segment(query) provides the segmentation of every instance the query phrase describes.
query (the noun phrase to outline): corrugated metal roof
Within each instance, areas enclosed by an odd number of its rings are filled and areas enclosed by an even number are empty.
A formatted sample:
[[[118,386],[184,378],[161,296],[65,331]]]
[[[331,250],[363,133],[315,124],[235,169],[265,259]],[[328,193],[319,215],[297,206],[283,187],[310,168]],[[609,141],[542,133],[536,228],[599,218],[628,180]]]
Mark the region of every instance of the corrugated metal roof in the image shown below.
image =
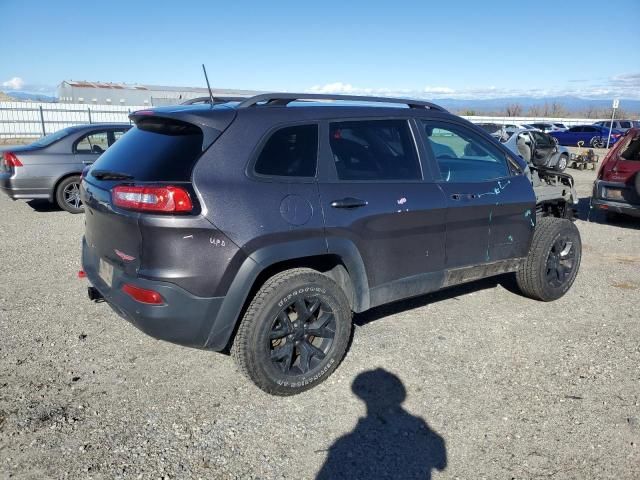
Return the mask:
[[[66,83],[73,87],[84,88],[100,88],[107,89],[130,90],[160,91],[185,92],[191,92],[201,94],[208,94],[208,89],[200,87],[183,87],[175,86],[153,85],[131,84],[122,83],[102,82],[79,81],[67,80],[62,83]],[[252,90],[225,89],[213,88],[217,95],[238,96],[248,96],[260,93]]]

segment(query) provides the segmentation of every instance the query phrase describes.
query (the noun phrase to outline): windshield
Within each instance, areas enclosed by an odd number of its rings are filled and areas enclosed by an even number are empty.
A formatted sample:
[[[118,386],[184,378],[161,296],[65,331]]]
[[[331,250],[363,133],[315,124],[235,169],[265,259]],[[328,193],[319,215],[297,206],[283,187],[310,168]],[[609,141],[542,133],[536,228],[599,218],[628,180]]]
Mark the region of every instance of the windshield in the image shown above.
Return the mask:
[[[65,137],[74,131],[75,127],[67,127],[67,128],[57,131],[51,134],[45,136],[32,143],[31,146],[44,147],[48,146],[61,139]]]

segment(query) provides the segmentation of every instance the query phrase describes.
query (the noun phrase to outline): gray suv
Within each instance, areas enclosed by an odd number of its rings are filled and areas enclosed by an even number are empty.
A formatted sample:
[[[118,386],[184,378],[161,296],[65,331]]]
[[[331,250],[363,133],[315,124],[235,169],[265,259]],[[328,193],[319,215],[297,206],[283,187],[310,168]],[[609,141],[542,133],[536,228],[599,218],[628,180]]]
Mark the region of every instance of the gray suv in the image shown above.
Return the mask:
[[[404,99],[298,94],[263,94],[240,102],[156,108],[131,114],[135,127],[98,159],[82,179],[82,199],[86,207],[86,228],[82,246],[82,263],[92,300],[105,301],[116,313],[153,337],[192,347],[232,353],[241,371],[265,392],[289,396],[315,386],[330,375],[344,357],[352,329],[352,313],[489,276],[513,272],[524,295],[547,302],[563,296],[576,278],[581,258],[581,237],[572,221],[571,176],[556,172],[538,171],[479,128],[431,103]]]

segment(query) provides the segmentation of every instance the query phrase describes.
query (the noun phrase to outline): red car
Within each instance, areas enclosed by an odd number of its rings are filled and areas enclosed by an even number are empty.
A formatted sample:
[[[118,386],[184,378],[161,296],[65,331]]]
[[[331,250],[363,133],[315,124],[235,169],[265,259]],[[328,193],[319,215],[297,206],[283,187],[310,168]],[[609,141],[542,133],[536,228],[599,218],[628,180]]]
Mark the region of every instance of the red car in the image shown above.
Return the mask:
[[[623,138],[614,145],[608,153],[603,161],[594,184],[594,189],[592,199],[592,206],[600,210],[640,217],[640,128],[632,128],[627,131]]]

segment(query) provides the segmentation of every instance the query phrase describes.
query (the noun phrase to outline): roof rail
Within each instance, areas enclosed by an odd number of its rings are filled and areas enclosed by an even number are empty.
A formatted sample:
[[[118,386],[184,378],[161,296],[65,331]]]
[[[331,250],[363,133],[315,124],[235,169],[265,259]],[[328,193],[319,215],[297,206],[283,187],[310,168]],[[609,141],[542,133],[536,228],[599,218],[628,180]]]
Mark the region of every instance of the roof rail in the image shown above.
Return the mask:
[[[240,103],[236,108],[247,108],[255,106],[262,102],[266,105],[285,106],[292,102],[299,100],[322,100],[345,101],[374,102],[406,105],[410,108],[423,109],[428,109],[445,112],[445,109],[431,102],[409,99],[386,97],[323,94],[295,93],[267,93],[258,95],[248,98]]]

